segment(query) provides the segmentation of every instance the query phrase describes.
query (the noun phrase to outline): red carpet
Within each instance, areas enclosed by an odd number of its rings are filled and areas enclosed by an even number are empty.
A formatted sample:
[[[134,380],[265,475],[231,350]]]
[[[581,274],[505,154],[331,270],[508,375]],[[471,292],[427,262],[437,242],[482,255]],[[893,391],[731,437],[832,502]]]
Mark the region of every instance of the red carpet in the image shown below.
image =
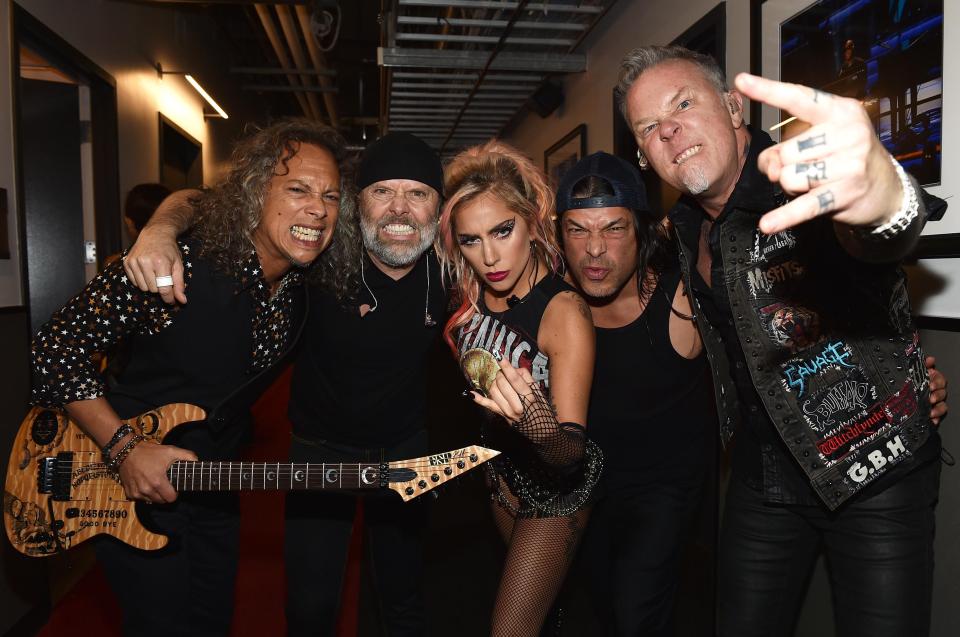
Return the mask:
[[[284,499],[281,494],[250,492],[241,495],[242,523],[241,527],[240,556],[232,637],[280,635],[285,632],[284,607],[286,590],[283,565],[283,527]],[[120,637],[119,622],[120,610],[99,567],[94,567],[61,601],[53,610],[46,626],[37,634],[41,637],[59,637],[65,634],[74,634],[78,625],[83,626],[83,634],[95,634],[101,637]],[[251,460],[282,459],[287,457],[290,427],[286,417],[290,376],[289,368],[257,403],[253,409],[255,424],[254,441],[245,458]],[[362,510],[358,507],[358,523],[355,528],[343,597],[345,601],[338,624],[337,637],[355,637],[357,633],[357,618],[360,571],[359,566],[361,538]]]

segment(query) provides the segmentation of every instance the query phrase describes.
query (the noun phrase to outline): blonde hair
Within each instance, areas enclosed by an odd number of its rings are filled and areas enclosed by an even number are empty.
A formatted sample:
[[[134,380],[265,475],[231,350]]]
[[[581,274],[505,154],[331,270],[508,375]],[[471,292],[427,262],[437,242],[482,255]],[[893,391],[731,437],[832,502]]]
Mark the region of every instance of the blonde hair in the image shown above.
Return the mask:
[[[456,355],[456,348],[452,335],[457,328],[467,323],[479,309],[477,304],[481,288],[476,274],[462,256],[453,230],[453,214],[462,206],[484,195],[494,196],[509,209],[523,218],[532,231],[535,256],[556,272],[561,262],[561,252],[557,241],[554,217],[555,197],[542,171],[524,154],[508,144],[492,139],[483,145],[472,147],[458,154],[445,169],[445,191],[448,196],[440,216],[436,246],[445,279],[459,289],[461,304],[444,327],[444,337]]]

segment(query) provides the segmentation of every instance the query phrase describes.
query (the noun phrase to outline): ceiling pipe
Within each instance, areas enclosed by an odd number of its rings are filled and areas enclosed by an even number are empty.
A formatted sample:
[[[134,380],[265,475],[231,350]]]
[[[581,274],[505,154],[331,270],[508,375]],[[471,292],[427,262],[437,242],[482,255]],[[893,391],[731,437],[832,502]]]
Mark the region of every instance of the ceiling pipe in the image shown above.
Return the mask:
[[[328,68],[324,54],[320,50],[310,27],[310,17],[307,8],[301,4],[295,7],[298,20],[305,39],[307,49],[311,58],[313,65],[319,74],[318,79],[320,86],[326,89],[334,89],[334,84],[325,74]],[[324,104],[331,124],[334,128],[338,127],[339,120],[336,101],[332,90],[323,93]]]
[[[445,10],[443,18],[443,25],[441,33],[444,36],[448,35],[451,26],[449,20],[453,17],[455,9],[451,6],[448,6]],[[446,40],[440,40],[438,44],[437,48],[443,50],[446,45]],[[399,16],[398,18],[398,24],[399,22]]]
[[[289,74],[312,75],[336,75],[336,70],[320,70],[308,69],[301,71],[295,68],[252,67],[231,67],[228,71],[232,74],[269,75],[282,75]]]
[[[282,29],[288,47],[293,57],[296,68],[300,71],[306,70],[308,66],[306,56],[300,41],[300,36],[293,19],[293,16],[289,6],[279,5],[274,7]],[[307,96],[314,118],[323,122],[321,106],[315,92],[308,92]],[[312,80],[302,75],[300,79],[305,88],[312,86]]]
[[[288,68],[292,66],[286,51],[281,44],[280,39],[267,7],[262,4],[256,4],[255,8],[263,28],[272,47],[277,57],[281,67]],[[296,92],[295,96],[304,114],[309,117],[311,116],[310,106],[302,92]],[[298,76],[293,74],[287,74],[286,77],[291,86],[299,87],[301,84]]]

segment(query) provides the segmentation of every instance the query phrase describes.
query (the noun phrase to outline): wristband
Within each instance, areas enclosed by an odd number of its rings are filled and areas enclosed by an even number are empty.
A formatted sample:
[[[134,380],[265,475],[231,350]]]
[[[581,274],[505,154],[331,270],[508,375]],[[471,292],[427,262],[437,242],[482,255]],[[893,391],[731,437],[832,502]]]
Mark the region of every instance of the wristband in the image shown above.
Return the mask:
[[[919,199],[915,188],[901,165],[891,156],[891,160],[899,178],[903,193],[903,201],[900,209],[885,223],[864,233],[874,238],[891,239],[906,230],[918,216],[919,208]]]
[[[109,466],[111,463],[111,457],[110,455],[113,448],[121,439],[130,434],[134,433],[133,429],[129,424],[123,423],[116,431],[108,442],[101,448],[102,457],[103,463]]]
[[[127,442],[118,452],[115,457],[109,461],[108,465],[112,471],[116,473],[129,454],[135,446],[144,441],[144,437],[138,434],[136,434],[130,438]]]

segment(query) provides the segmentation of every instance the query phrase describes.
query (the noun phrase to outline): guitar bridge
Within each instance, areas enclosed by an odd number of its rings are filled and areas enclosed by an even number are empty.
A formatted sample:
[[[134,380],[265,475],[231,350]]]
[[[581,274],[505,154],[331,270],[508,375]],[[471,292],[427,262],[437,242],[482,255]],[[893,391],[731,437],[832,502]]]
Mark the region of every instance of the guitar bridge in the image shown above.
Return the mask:
[[[41,458],[38,462],[38,492],[44,494],[50,494],[53,500],[65,501],[70,499],[71,477],[74,452],[61,452],[55,457],[49,457]]]

